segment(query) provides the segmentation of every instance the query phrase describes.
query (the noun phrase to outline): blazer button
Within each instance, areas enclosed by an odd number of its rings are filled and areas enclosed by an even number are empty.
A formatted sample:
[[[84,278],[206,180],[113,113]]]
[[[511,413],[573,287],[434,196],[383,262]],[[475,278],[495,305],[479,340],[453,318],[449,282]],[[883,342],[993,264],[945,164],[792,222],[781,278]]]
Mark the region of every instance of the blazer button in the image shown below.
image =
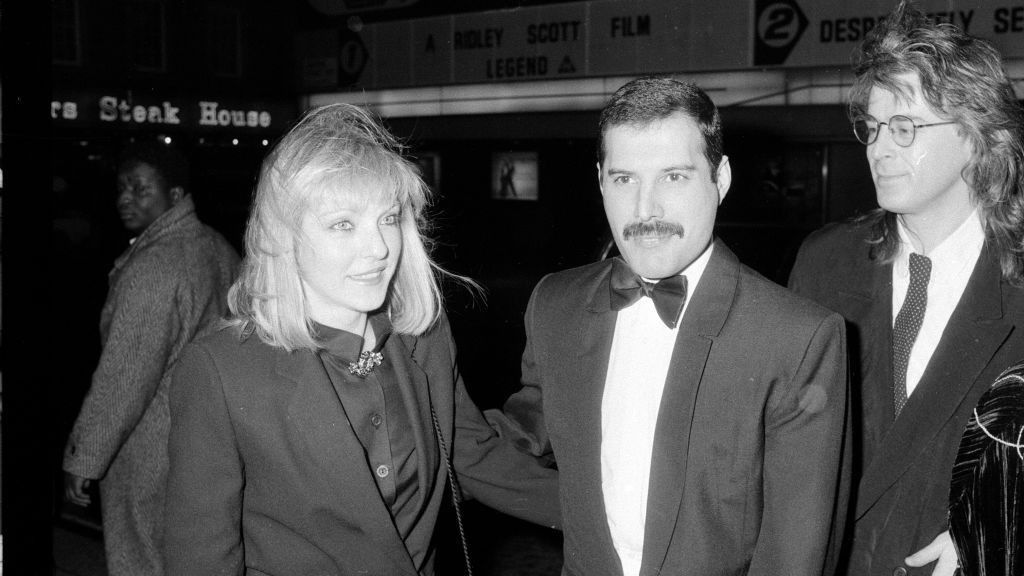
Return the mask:
[[[384,478],[388,476],[390,472],[389,467],[385,465],[381,465],[376,468],[376,473],[380,478]],[[901,576],[905,576],[905,573]]]
[[[382,416],[376,413],[371,416],[370,421],[374,427],[378,427],[382,424],[383,420]]]
[[[892,572],[893,576],[907,576],[907,571],[903,566],[895,568]]]

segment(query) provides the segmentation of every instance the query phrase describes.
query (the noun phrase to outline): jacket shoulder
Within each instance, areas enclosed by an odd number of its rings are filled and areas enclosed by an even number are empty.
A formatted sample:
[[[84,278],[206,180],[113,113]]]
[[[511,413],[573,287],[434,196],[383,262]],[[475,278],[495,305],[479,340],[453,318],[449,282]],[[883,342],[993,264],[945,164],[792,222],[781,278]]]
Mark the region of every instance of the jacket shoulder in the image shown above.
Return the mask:
[[[578,300],[582,294],[592,292],[595,287],[610,271],[612,264],[611,260],[600,261],[548,274],[538,282],[535,292],[546,296],[554,294],[562,294],[571,295],[574,300]]]
[[[187,346],[183,356],[183,362],[194,362],[203,357],[221,373],[237,373],[250,374],[255,372],[272,370],[278,356],[287,353],[265,343],[255,334],[246,335],[240,326],[225,324],[213,328],[210,332],[195,339]]]
[[[871,224],[859,222],[844,222],[830,224],[810,234],[801,246],[789,277],[788,287],[819,302],[831,302],[834,291],[862,287],[873,275],[874,269],[879,263],[871,256]]]
[[[800,252],[803,257],[815,254],[842,254],[867,253],[870,247],[871,228],[869,224],[853,221],[830,223],[808,235],[801,246]]]
[[[745,265],[741,265],[739,298],[758,308],[757,314],[761,316],[774,316],[787,319],[791,322],[802,323],[807,323],[815,326],[834,313],[811,299],[769,280]]]

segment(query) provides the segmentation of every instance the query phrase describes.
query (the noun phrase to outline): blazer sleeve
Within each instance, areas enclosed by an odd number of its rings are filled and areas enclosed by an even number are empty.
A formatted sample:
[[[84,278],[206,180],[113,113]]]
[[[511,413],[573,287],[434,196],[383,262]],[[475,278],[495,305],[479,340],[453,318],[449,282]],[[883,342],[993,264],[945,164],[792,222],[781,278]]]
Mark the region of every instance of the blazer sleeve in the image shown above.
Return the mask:
[[[241,532],[242,493],[244,482],[244,468],[236,444],[227,402],[214,358],[202,347],[190,346],[175,371],[170,391],[171,427],[169,445],[169,470],[165,515],[165,572],[168,576],[218,574],[244,574],[244,559]]]
[[[816,576],[832,574],[841,541],[849,492],[851,438],[848,400],[847,365],[844,322],[840,316],[832,313],[820,323],[812,336],[795,373],[788,382],[780,382],[772,392],[765,412],[764,483],[764,507],[761,524],[748,576]]]
[[[455,347],[448,325],[444,322],[443,327],[451,356],[451,367],[455,389],[455,436],[452,456],[460,486],[468,496],[492,508],[527,521],[552,528],[560,528],[561,524],[557,471],[544,465],[543,461],[516,448],[510,437],[499,435],[472,400],[467,391],[457,365]]]

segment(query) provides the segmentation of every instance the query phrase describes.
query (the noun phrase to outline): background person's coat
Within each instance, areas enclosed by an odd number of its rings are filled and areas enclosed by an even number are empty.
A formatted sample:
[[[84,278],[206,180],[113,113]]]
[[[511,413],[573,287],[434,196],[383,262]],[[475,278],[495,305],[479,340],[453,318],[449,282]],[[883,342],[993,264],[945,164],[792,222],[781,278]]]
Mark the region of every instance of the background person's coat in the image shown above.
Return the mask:
[[[164,484],[166,477],[169,422],[167,396],[172,370],[187,342],[219,321],[227,309],[226,294],[237,272],[239,256],[220,234],[198,221],[191,196],[186,196],[144,230],[115,263],[110,275],[109,291],[101,316],[102,355],[65,450],[63,469],[88,479],[100,479],[103,528],[108,570],[111,576],[145,576],[162,574],[159,539],[162,533]]]

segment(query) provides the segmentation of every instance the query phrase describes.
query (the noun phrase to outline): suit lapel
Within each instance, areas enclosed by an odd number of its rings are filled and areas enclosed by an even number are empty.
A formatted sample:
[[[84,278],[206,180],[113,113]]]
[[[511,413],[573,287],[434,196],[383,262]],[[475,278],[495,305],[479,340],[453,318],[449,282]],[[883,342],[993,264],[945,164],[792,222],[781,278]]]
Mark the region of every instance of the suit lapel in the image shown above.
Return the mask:
[[[868,247],[864,245],[857,248],[863,251],[853,260],[859,265],[852,269],[853,275],[843,278],[837,287],[838,309],[843,310],[848,322],[849,356],[860,360],[852,363],[852,368],[860,371],[851,375],[851,381],[862,383],[853,392],[857,409],[863,411],[857,415],[858,422],[866,422],[866,425],[858,425],[864,450],[869,451],[878,445],[894,420],[891,329],[892,323],[892,264],[878,265],[868,257]]]
[[[681,512],[681,503],[685,488],[687,462],[695,404],[709,353],[731,310],[738,284],[739,261],[723,243],[716,241],[712,255],[682,320],[673,353],[659,411],[653,449],[641,574],[646,576],[660,573]]]
[[[856,517],[863,515],[885,491],[897,481],[919,454],[928,449],[932,439],[957,410],[985,367],[1014,327],[1003,318],[1000,269],[996,260],[984,249],[969,282],[917,387],[911,395],[904,410],[885,436],[864,475],[857,500]]]
[[[361,528],[385,550],[397,568],[406,573],[416,574],[412,560],[392,521],[389,511],[380,496],[372,473],[361,456],[363,449],[351,426],[337,391],[316,355],[307,351],[297,351],[289,354],[282,354],[277,364],[277,374],[296,383],[296,391],[288,408],[288,417],[307,444],[303,447],[312,453],[312,459],[323,467],[322,473],[339,492],[336,499],[359,503],[345,509],[346,514],[352,514],[352,522]],[[342,496],[343,491],[357,491],[362,497]]]
[[[596,505],[581,507],[577,514],[584,519],[580,524],[596,531],[599,540],[592,554],[605,554],[606,558],[593,560],[594,566],[621,566],[611,537],[603,495],[601,460],[602,416],[603,395],[617,315],[610,307],[610,282],[611,261],[608,266],[596,279],[586,305],[588,313],[580,317],[579,333],[581,337],[578,362],[568,362],[562,380],[572,387],[568,397],[573,399],[579,411],[567,416],[577,420],[576,433],[569,439],[583,469],[578,476],[581,480],[580,493],[597,495],[589,499]]]

